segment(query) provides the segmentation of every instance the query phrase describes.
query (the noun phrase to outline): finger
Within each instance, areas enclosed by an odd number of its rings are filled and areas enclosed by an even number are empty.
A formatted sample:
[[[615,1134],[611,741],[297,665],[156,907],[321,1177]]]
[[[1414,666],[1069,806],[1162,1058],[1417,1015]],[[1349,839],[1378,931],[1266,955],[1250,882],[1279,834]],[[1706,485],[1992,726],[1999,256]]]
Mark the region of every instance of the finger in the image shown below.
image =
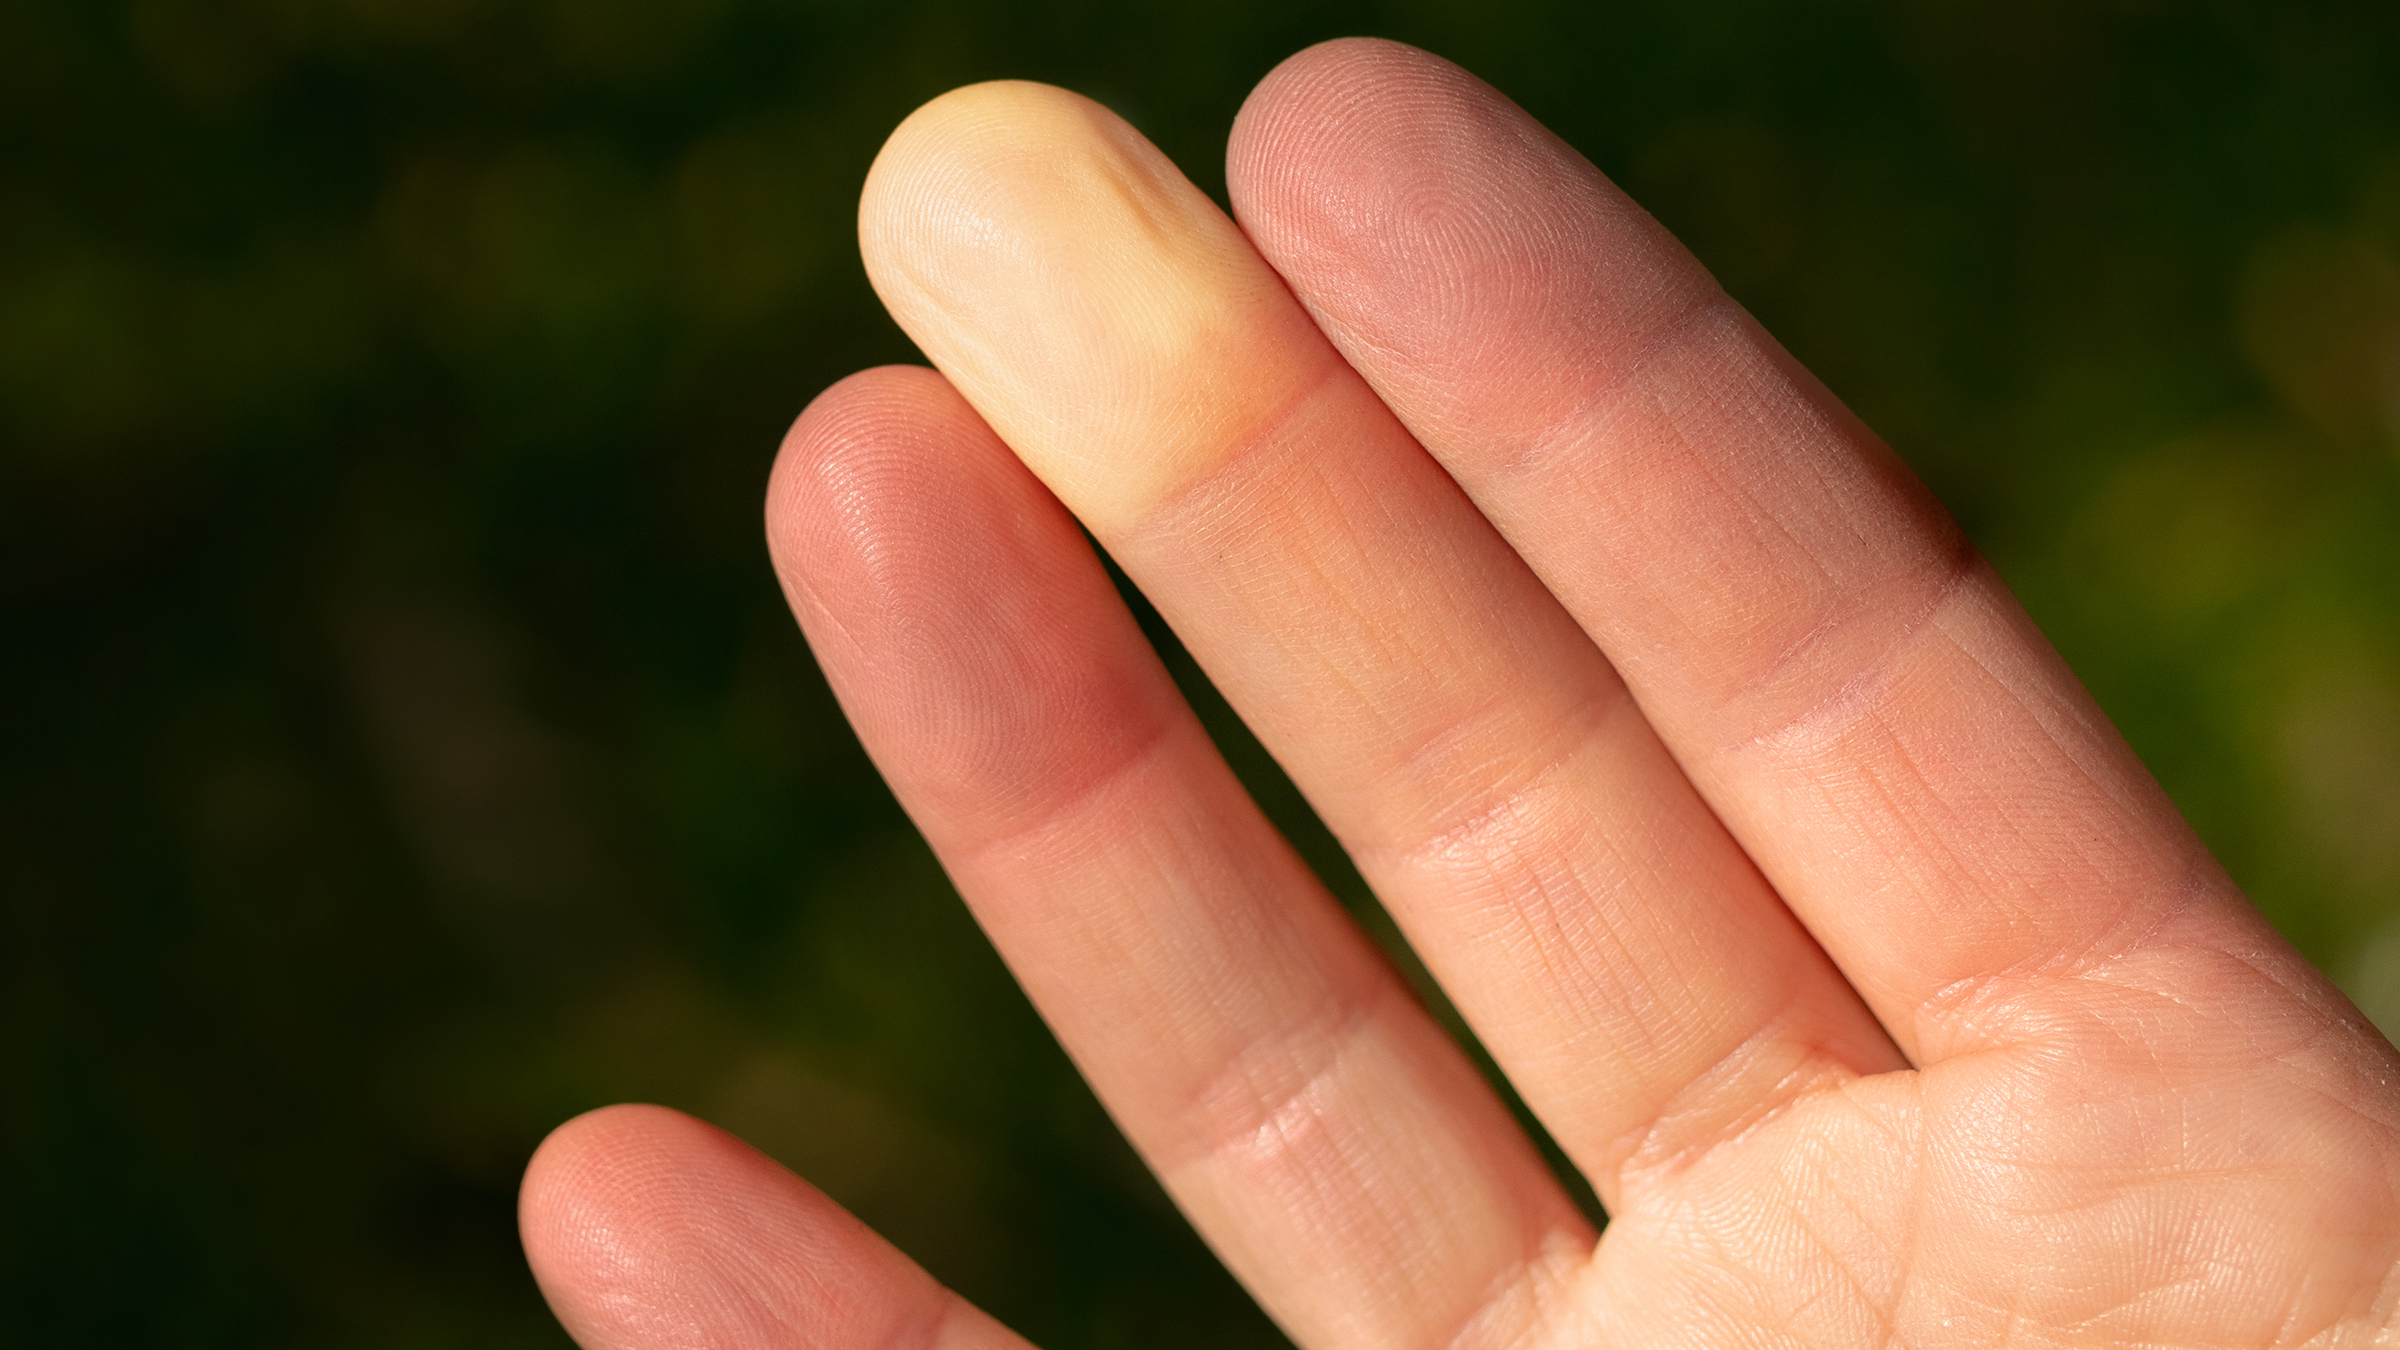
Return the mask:
[[[1606,1202],[1628,1158],[1670,1159],[1827,1080],[1899,1066],[1898,1054],[1691,790],[1590,641],[1334,352],[1226,218],[1126,125],[1084,99],[1035,85],[994,85],[958,91],[921,110],[893,136],[870,177],[861,226],[871,276],[905,328],[1125,566],[1316,805],[1487,1044]]]
[[[1910,1054],[1921,1063],[2022,1033],[2040,1000],[2000,1017],[1978,1001],[2013,996],[2002,976],[2068,977],[2132,953],[2258,944],[2257,924],[2154,783],[1955,526],[1897,459],[1781,351],[1660,228],[1582,158],[1489,88],[1440,59],[1395,44],[1361,41],[1312,48],[1270,75],[1241,114],[1230,155],[1233,197],[1244,225],[1336,343],[1613,659],[1678,761]]]
[[[742,1142],[699,1121],[659,1106],[617,1106],[583,1115],[554,1131],[531,1160],[520,1192],[520,1226],[529,1262],[546,1299],[569,1333],[586,1350],[790,1350],[1021,1350],[1025,1342],[945,1288],[824,1195]]]
[[[1509,1330],[1547,1285],[1588,1257],[1592,1235],[1486,1084],[1258,813],[1179,697],[1074,522],[938,374],[892,368],[853,378],[819,398],[789,436],[771,488],[769,532],[780,575],[821,663],[865,743],[1039,1009],[1195,1225],[1296,1340],[1317,1350],[1447,1344],[1472,1322]]]

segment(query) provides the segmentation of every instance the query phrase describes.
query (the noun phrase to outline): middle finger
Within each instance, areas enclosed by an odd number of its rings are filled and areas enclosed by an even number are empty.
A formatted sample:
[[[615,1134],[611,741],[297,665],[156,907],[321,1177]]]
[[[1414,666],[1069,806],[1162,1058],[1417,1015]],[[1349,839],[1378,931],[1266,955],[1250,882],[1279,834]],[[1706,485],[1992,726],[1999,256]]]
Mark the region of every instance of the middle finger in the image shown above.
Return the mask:
[[[1092,103],[1039,85],[981,85],[938,99],[896,131],[870,176],[860,226],[871,278],[904,329],[1128,570],[1316,806],[1473,1026],[1606,1203],[1628,1163],[1672,1162],[1814,1085],[1900,1066],[1899,1053],[1691,787],[1597,649],[1481,515],[1325,340],[1235,227],[1132,129]]]

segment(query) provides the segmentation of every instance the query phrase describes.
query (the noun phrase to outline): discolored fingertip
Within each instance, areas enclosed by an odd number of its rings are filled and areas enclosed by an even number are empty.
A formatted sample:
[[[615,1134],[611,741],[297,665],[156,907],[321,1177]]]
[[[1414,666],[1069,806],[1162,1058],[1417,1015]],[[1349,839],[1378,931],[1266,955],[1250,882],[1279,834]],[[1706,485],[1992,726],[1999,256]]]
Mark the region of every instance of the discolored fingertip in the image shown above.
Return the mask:
[[[925,104],[893,133],[870,170],[860,209],[860,242],[870,279],[900,325],[1030,468],[1103,538],[1176,488],[1214,467],[1253,427],[1322,378],[1332,360],[1276,277],[1229,219],[1139,132],[1096,102],[1051,86],[1004,81],[959,89]]]

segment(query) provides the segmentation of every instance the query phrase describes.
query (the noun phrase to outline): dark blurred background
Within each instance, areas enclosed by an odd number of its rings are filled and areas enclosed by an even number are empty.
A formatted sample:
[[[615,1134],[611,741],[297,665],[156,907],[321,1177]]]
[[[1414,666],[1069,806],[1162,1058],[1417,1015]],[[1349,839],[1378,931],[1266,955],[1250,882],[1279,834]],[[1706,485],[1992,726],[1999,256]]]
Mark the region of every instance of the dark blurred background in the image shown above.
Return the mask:
[[[0,598],[0,1341],[29,1346],[559,1346],[514,1244],[513,1185],[534,1143],[570,1113],[623,1098],[665,1101],[724,1123],[795,1166],[1049,1350],[1278,1344],[1152,1186],[1007,979],[849,734],[773,587],[759,531],[761,486],[778,434],[815,391],[856,366],[914,356],[871,300],[851,243],[854,191],[883,134],[916,103],[956,83],[1008,74],[1057,81],[1109,101],[1218,192],[1222,136],[1244,91],[1282,55],[1316,38],[1364,31],[1419,41],[1491,78],[1615,174],[1938,487],[2260,904],[2389,1027],[2400,1026],[2400,11],[2387,3],[1342,3],[942,3],[937,0],[8,0],[0,5]],[[1353,902],[1369,903],[1272,767],[1208,704],[1259,791]]]

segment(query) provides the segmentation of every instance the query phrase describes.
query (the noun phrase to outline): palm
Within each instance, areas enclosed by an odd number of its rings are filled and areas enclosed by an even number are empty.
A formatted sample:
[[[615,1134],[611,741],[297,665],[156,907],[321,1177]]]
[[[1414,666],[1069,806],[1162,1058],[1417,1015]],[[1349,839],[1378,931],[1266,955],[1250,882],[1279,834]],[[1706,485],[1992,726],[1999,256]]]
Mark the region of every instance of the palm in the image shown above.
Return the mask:
[[[770,493],[770,538],[793,605],[858,729],[995,941],[1136,1145],[1231,1267],[1307,1349],[1679,1345],[2366,1345],[2400,1337],[2400,1062],[2248,908],[1997,582],[1913,479],[1606,181],[1491,92],[1419,52],[1354,42],[1304,52],[1260,87],[1234,135],[1236,228],[1118,120],[1055,89],[985,85],[939,99],[900,128],[869,179],[861,235],[878,291],[941,371],[869,371],[823,396],[793,430]],[[524,1194],[527,1246],[554,1306],[587,1346],[1014,1344],[801,1183],[683,1117],[619,1109],[566,1126],[537,1159]],[[1598,1243],[1489,1090],[1243,797],[1120,606],[1076,519],[1135,577],[1294,777],[1613,1217]]]
[[[2325,1099],[2317,1070],[2279,1065],[2233,1069],[2220,1054],[2215,1065],[2123,1066],[1970,1062],[1860,1083],[1800,1107],[1635,1201],[1612,1225],[1578,1292],[1585,1319],[1555,1344],[1674,1344],[1676,1327],[1743,1324],[1769,1331],[1768,1342],[1807,1345],[2387,1345],[2396,1244],[2390,1191],[2383,1133]],[[2272,1115],[2272,1141],[2240,1137]],[[2240,1030],[2219,1023],[2220,1047],[2240,1043]],[[1637,1333],[1615,1339],[1596,1333],[1615,1325]],[[1715,1218],[1731,1211],[1747,1216],[1738,1227]]]

